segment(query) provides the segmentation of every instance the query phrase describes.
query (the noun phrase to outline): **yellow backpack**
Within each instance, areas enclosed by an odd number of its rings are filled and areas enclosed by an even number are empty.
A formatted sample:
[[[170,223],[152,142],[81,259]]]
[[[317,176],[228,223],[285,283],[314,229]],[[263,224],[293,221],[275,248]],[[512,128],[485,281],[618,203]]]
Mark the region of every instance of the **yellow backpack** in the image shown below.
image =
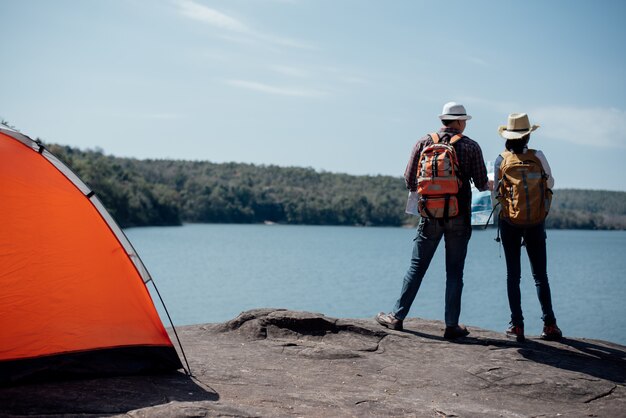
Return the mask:
[[[541,161],[537,158],[535,150],[528,150],[524,153],[516,154],[508,150],[500,154],[503,159],[497,173],[499,181],[497,198],[501,206],[500,216],[515,225],[524,226],[536,225],[544,221],[549,211],[552,198],[552,192],[547,185],[547,175],[543,169]]]

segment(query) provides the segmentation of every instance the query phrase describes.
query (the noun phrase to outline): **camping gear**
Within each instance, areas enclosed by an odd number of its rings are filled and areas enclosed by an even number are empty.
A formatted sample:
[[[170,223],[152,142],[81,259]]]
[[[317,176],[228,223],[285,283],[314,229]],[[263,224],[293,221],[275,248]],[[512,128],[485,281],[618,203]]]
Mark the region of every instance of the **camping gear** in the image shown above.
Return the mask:
[[[498,176],[499,180],[497,198],[501,206],[500,216],[514,225],[523,226],[530,226],[538,224],[544,221],[549,211],[553,192],[547,187],[547,176],[540,161],[535,154],[535,150],[528,150],[524,153],[517,154],[510,151],[506,151],[500,154],[503,159],[500,165]]]
[[[448,143],[441,142],[438,133],[430,133],[433,144],[425,146],[419,157],[417,176],[417,191],[420,196],[418,203],[419,212],[424,217],[439,219],[446,219],[458,215],[458,205],[457,196],[460,186],[460,180],[458,176],[459,165],[453,144],[462,138],[461,134],[453,135]]]
[[[177,370],[183,366],[160,319],[147,287],[152,279],[127,238],[92,191],[64,164],[47,150],[41,143],[3,125],[0,129],[0,300],[0,383],[5,384],[23,380],[38,380],[65,377],[131,374]]]

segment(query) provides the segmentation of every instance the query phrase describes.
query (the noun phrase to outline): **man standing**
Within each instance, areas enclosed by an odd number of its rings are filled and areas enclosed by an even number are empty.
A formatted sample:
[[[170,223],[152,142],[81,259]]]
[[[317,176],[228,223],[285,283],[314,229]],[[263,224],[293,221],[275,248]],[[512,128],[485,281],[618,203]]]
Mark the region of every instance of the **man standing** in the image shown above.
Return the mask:
[[[478,143],[463,135],[467,121],[472,118],[467,114],[464,106],[454,102],[444,104],[440,117],[443,126],[438,133],[424,136],[414,146],[404,175],[407,188],[411,191],[418,191],[418,167],[421,154],[424,149],[439,139],[438,143],[448,143],[452,140],[459,167],[458,176],[461,182],[457,195],[458,207],[458,214],[437,219],[422,215],[418,226],[409,270],[405,275],[400,297],[391,313],[379,313],[376,317],[377,322],[390,329],[403,330],[403,322],[416,296],[424,276],[440,241],[443,236],[445,240],[446,279],[445,314],[446,328],[444,334],[445,339],[454,339],[468,335],[469,331],[458,323],[460,314],[464,264],[469,240],[471,236],[471,192],[470,179],[479,190],[484,191],[490,188],[481,148]],[[446,212],[449,205],[446,201]]]

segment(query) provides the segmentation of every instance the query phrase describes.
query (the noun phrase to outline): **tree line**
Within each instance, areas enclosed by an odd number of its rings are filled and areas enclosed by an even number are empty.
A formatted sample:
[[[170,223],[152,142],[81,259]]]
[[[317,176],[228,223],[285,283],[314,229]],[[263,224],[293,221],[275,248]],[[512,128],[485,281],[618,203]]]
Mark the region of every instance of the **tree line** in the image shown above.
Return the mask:
[[[121,227],[179,225],[185,222],[196,223],[256,223],[269,222],[291,224],[387,226],[415,225],[417,218],[403,214],[407,194],[402,177],[384,176],[360,176],[316,171],[310,168],[234,163],[214,163],[206,161],[157,160],[143,160],[106,155],[100,150],[82,150],[66,146],[52,144],[47,147],[78,174],[94,191]],[[552,209],[547,221],[547,228],[566,229],[626,229],[626,193],[594,190],[558,189],[554,191]]]

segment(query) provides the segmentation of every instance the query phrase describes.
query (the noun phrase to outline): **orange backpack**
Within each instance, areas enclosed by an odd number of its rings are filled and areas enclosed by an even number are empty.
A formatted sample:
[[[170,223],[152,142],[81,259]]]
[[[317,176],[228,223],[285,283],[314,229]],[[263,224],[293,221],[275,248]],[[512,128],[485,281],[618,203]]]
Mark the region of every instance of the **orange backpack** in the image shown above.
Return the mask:
[[[440,137],[436,132],[429,135],[433,139],[433,144],[426,146],[422,151],[419,158],[417,174],[417,190],[419,194],[418,209],[422,216],[437,219],[446,219],[458,215],[459,211],[457,196],[461,183],[458,173],[459,167],[457,156],[453,144],[460,140],[463,136],[459,134],[453,136],[448,143],[440,143]]]
[[[522,154],[516,154],[510,151],[506,151],[500,154],[503,158],[498,173],[498,193],[497,198],[501,206],[500,216],[515,225],[524,226],[536,225],[544,221],[549,211],[553,192],[547,187],[547,176],[540,161],[535,154],[535,150],[529,150]]]

